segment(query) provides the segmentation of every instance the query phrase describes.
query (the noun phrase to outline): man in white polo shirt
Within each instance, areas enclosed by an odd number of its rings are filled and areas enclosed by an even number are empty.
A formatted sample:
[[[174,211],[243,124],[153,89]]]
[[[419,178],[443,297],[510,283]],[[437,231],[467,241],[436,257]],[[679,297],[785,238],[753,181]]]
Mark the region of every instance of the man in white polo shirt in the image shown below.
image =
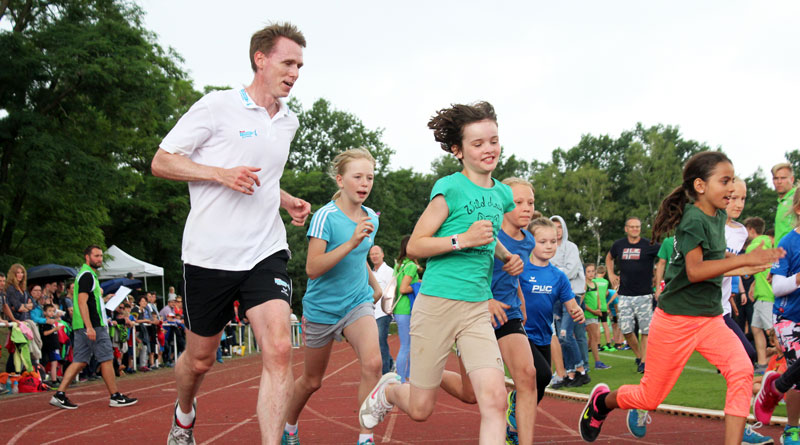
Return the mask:
[[[196,102],[163,140],[152,162],[152,171],[155,176],[189,183],[191,207],[183,235],[182,258],[184,265],[183,301],[187,345],[175,368],[178,395],[173,425],[168,438],[168,444],[194,444],[195,398],[204,374],[212,367],[223,329],[233,315],[233,301],[240,301],[239,311],[249,318],[262,353],[262,372],[257,404],[257,413],[263,442],[279,443],[292,390],[290,325],[291,281],[286,272],[289,250],[279,208],[287,209],[294,225],[303,226],[310,211],[310,204],[279,189],[279,181],[287,159],[291,142],[299,125],[297,118],[279,98],[287,97],[299,74],[306,39],[295,26],[281,23],[268,26],[251,36],[250,61],[254,74],[253,82],[245,88],[213,92]]]
[[[386,374],[392,370],[394,362],[388,344],[388,339],[389,329],[392,317],[384,312],[381,307],[384,295],[374,305],[374,314],[378,327],[380,348],[382,359],[382,374]],[[381,289],[385,289],[391,280],[395,278],[393,275],[393,269],[384,262],[384,253],[382,248],[375,244],[369,251],[369,259],[373,266],[373,271]]]

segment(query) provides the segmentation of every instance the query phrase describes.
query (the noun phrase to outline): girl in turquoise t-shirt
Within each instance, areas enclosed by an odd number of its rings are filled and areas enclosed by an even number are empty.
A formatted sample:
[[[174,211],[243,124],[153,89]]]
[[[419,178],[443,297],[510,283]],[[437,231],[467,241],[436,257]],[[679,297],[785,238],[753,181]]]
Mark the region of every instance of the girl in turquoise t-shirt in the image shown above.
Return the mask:
[[[308,232],[309,241],[306,268],[310,280],[303,301],[304,368],[301,376],[295,380],[293,396],[289,406],[283,442],[297,443],[297,423],[300,413],[313,393],[321,387],[334,339],[341,340],[344,335],[355,352],[361,365],[361,381],[358,391],[359,404],[380,378],[382,364],[373,304],[381,295],[381,289],[366,261],[367,253],[373,245],[378,226],[377,214],[363,205],[373,186],[375,160],[366,149],[352,149],[339,154],[334,160],[331,174],[339,188],[332,201],[318,210],[312,218]],[[374,443],[371,430],[362,428],[358,443]]]
[[[415,420],[426,420],[433,411],[446,360],[454,341],[458,347],[464,367],[472,382],[481,413],[480,443],[499,443],[505,439],[505,395],[503,363],[491,323],[488,308],[488,300],[492,298],[490,287],[495,255],[507,264],[504,269],[517,276],[522,270],[523,263],[518,255],[512,255],[495,240],[504,214],[514,208],[513,196],[509,187],[493,179],[491,175],[497,164],[501,151],[494,108],[487,101],[470,105],[456,105],[439,111],[428,123],[441,147],[456,156],[463,165],[462,171],[438,180],[431,193],[431,200],[416,225],[408,245],[409,258],[429,258],[423,282],[411,318],[411,366],[409,383],[400,385],[396,375],[386,374],[362,405],[359,415],[362,426],[370,428],[378,424],[395,404]]]

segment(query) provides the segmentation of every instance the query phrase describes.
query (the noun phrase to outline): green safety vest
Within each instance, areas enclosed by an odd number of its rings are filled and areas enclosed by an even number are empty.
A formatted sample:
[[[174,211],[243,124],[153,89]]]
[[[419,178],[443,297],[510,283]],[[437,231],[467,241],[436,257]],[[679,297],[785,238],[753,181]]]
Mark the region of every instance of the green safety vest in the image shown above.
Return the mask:
[[[106,319],[103,308],[104,308],[102,297],[102,290],[99,284],[98,278],[95,272],[89,265],[84,263],[76,276],[74,284],[73,301],[74,310],[72,324],[73,330],[77,329],[81,329],[85,327],[80,309],[78,296],[79,292],[79,280],[84,273],[91,273],[93,280],[93,285],[92,292],[95,298],[96,307],[100,316],[101,326],[106,326]]]

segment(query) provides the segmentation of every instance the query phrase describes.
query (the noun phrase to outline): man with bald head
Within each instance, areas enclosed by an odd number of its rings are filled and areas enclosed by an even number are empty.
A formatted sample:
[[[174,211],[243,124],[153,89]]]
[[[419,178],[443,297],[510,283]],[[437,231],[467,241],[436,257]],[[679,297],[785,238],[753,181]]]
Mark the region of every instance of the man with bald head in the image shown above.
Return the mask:
[[[392,370],[394,362],[387,341],[389,331],[389,327],[392,319],[391,315],[387,315],[381,308],[383,296],[375,305],[374,311],[379,333],[379,341],[382,359],[382,375]],[[384,261],[384,253],[382,247],[375,245],[369,250],[369,259],[373,266],[373,271],[382,290],[386,287],[393,278],[393,270]]]

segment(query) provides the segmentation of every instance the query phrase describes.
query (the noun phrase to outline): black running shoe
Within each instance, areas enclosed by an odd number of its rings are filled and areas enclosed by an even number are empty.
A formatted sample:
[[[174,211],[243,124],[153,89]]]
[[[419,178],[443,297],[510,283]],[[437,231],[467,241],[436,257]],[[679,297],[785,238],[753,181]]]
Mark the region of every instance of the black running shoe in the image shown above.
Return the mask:
[[[79,406],[71,402],[67,397],[65,393],[61,392],[57,392],[56,394],[52,396],[49,403],[54,406],[64,409],[77,409]]]
[[[609,387],[605,383],[600,383],[595,386],[591,392],[588,400],[579,420],[579,429],[582,439],[587,442],[591,442],[595,441],[599,434],[603,423],[607,415],[599,415],[596,406],[596,402],[599,395],[610,393]]]
[[[131,398],[127,396],[120,393],[116,393],[110,397],[110,401],[109,406],[112,407],[121,407],[133,405],[139,401],[135,398]]]

